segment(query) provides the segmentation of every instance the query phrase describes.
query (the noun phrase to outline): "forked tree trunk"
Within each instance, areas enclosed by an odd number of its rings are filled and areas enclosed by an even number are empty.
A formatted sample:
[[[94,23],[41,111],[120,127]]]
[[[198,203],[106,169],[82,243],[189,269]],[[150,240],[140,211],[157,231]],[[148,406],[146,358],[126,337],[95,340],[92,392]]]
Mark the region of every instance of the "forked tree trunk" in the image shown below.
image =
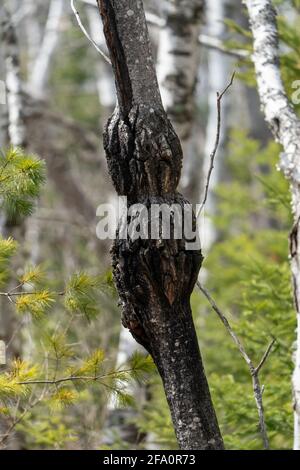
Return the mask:
[[[201,251],[186,251],[185,240],[137,240],[133,242],[117,238],[112,249],[114,276],[122,306],[122,321],[138,342],[144,346],[152,356],[162,378],[180,449],[224,449],[201,359],[190,307],[190,298],[202,260]],[[181,170],[182,152],[179,140],[166,116],[162,104],[152,57],[142,0],[98,0],[98,5],[103,19],[104,31],[112,62],[116,81],[118,104],[105,129],[104,142],[110,173],[118,195],[127,195],[128,204],[142,203],[148,207],[153,203],[177,203],[182,207],[186,201],[176,192]]]

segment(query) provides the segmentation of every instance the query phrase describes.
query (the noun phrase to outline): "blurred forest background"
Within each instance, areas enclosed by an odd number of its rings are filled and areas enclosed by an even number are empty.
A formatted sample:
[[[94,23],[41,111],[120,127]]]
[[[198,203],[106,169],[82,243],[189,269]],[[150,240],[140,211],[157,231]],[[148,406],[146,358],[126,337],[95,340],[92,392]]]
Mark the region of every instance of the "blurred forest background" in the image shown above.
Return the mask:
[[[102,143],[102,129],[115,104],[115,91],[111,68],[79,27],[78,18],[94,42],[106,52],[100,16],[94,0],[76,0],[75,6],[79,13],[76,19],[69,0],[1,0],[1,31],[0,74],[1,86],[8,83],[7,99],[0,104],[1,187],[0,290],[0,337],[6,349],[6,364],[0,365],[0,441],[3,449],[176,449],[177,445],[161,383],[149,359],[121,327],[117,297],[112,281],[109,250],[110,243],[96,238],[96,209],[99,204],[114,201],[115,195],[108,175]],[[252,39],[243,2],[230,0],[187,0],[144,0],[163,102],[184,148],[184,164],[180,191],[194,203],[201,202],[217,125],[216,92],[225,89],[234,70],[237,76],[222,102],[222,132],[207,204],[201,222],[201,238],[205,259],[201,273],[202,281],[229,319],[253,361],[258,363],[271,340],[277,339],[261,373],[266,422],[271,449],[291,449],[293,440],[293,413],[291,383],[296,322],[292,296],[288,255],[288,234],[292,225],[288,184],[276,167],[280,150],[268,130],[261,112],[251,57]],[[259,449],[263,448],[249,370],[226,330],[199,290],[192,297],[193,313],[210,388],[227,449]],[[282,73],[289,98],[295,91],[292,85],[300,73],[299,0],[275,1],[278,8]],[[183,53],[175,54],[176,44]]]

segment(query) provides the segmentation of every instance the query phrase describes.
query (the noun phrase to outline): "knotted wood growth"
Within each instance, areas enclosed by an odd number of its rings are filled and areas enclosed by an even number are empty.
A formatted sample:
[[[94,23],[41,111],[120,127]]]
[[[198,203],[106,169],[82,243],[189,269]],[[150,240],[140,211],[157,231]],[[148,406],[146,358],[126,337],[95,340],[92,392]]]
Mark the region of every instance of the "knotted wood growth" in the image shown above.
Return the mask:
[[[114,276],[122,308],[122,321],[125,327],[129,328],[135,339],[145,347],[153,357],[162,378],[179,444],[182,449],[222,449],[223,445],[212,403],[201,359],[190,306],[190,296],[196,282],[202,259],[200,250],[186,251],[185,239],[138,239],[134,241],[117,237],[112,250]],[[151,204],[179,204],[182,208],[187,201],[176,190],[180,177],[182,154],[180,142],[163,109],[155,72],[143,8],[142,0],[97,0],[103,21],[105,34],[115,75],[118,100],[118,105],[105,130],[104,141],[110,175],[118,194],[127,196],[128,204],[143,203],[148,209]]]

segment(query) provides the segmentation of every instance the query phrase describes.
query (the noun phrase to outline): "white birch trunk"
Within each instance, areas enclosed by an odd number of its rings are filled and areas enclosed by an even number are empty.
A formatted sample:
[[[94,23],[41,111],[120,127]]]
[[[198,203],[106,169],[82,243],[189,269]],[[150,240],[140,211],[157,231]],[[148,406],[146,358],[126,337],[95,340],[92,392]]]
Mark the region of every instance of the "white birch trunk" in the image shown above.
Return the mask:
[[[290,254],[295,303],[297,314],[297,333],[295,363],[293,378],[294,412],[294,450],[300,450],[300,309],[300,233],[299,227],[300,217],[300,121],[294,111],[284,89],[279,66],[278,35],[275,10],[270,0],[247,0],[245,3],[248,9],[254,42],[253,60],[255,67],[259,94],[266,121],[269,125],[276,141],[280,142],[283,148],[279,166],[290,182],[292,198],[292,207],[294,218],[294,226],[290,236]]]
[[[175,0],[163,3],[162,8],[165,24],[161,29],[159,39],[157,74],[163,103],[167,113],[180,139],[185,159],[181,184],[185,191],[185,195],[195,203],[198,195],[192,189],[194,176],[199,173],[200,163],[199,140],[196,136],[195,127],[195,118],[197,102],[196,90],[199,66],[200,53],[198,39],[201,19],[203,15],[204,0]],[[199,135],[199,128],[197,134]]]

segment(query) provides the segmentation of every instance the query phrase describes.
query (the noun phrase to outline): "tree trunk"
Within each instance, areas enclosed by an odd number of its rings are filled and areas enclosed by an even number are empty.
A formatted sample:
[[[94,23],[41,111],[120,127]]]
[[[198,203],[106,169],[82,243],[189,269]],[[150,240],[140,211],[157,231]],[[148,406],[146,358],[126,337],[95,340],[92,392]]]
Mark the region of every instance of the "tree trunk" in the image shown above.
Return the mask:
[[[185,240],[124,240],[117,237],[112,250],[114,276],[122,306],[122,321],[138,342],[144,346],[152,356],[162,378],[180,449],[223,449],[223,444],[205,376],[191,313],[190,298],[203,259],[200,251],[185,251]],[[127,196],[129,204],[142,203],[148,207],[153,203],[177,203],[182,207],[186,201],[176,190],[180,176],[182,152],[179,140],[166,116],[162,104],[152,57],[142,0],[98,0],[98,5],[103,19],[104,31],[112,62],[116,81],[118,104],[105,129],[104,142],[110,174],[118,194]]]
[[[9,11],[2,7],[1,12],[1,38],[3,46],[5,65],[5,79],[7,106],[7,132],[8,143],[15,147],[20,146],[24,148],[27,142],[26,129],[24,122],[23,103],[22,89],[20,75],[19,54],[18,43],[16,34]],[[0,301],[0,334],[7,345],[17,326],[18,320],[14,310],[9,303],[8,305],[5,298],[5,302]],[[20,239],[23,234],[24,227],[22,223],[16,223],[8,219],[4,213],[1,216],[1,235],[4,237],[12,236],[16,239]],[[22,349],[22,340],[16,338],[10,342],[10,346],[7,352],[9,359],[19,356]]]
[[[41,97],[45,94],[45,90],[49,74],[49,69],[52,57],[57,45],[60,33],[59,28],[62,17],[64,4],[63,0],[51,0],[46,24],[43,39],[36,58],[32,66],[29,82],[29,89],[32,95],[36,97]]]
[[[198,40],[200,25],[204,12],[204,0],[173,0],[161,3],[165,21],[165,26],[161,28],[159,38],[157,75],[163,103],[166,112],[171,121],[180,140],[185,158],[181,183],[182,187],[192,203],[198,202],[199,192],[199,172],[202,166],[199,149],[203,143],[204,129],[201,133],[201,125],[196,125],[197,95],[197,82],[200,57],[200,49]]]

